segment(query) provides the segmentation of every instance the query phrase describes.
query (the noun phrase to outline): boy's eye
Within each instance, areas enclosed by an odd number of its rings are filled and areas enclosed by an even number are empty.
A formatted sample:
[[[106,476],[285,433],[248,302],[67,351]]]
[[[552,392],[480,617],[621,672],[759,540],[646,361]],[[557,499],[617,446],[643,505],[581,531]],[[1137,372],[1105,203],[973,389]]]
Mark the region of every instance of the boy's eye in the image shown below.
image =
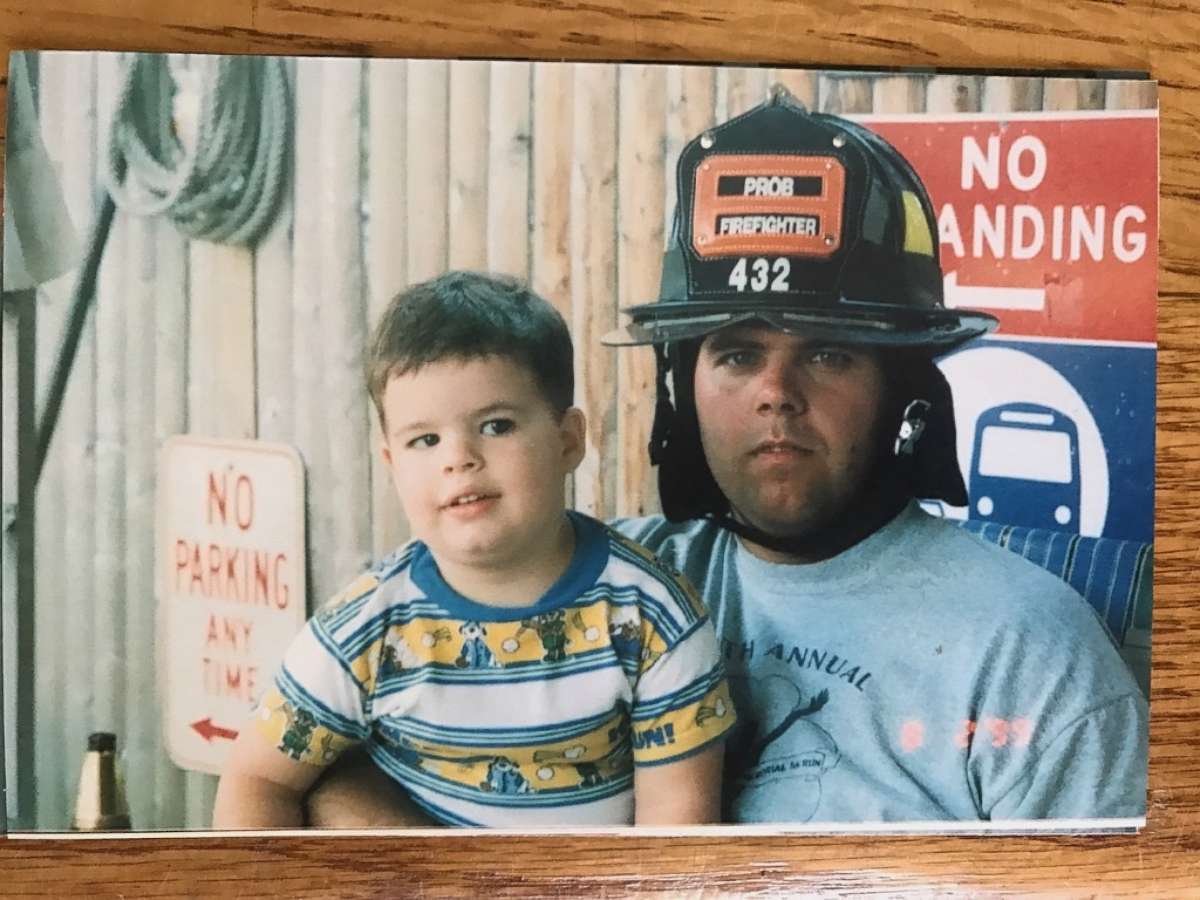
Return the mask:
[[[481,433],[488,436],[497,436],[505,434],[513,430],[515,426],[513,420],[505,418],[489,419],[483,423],[480,428]]]
[[[423,434],[408,441],[405,447],[414,448],[425,448],[435,446],[439,441],[438,435],[430,433],[428,434]]]

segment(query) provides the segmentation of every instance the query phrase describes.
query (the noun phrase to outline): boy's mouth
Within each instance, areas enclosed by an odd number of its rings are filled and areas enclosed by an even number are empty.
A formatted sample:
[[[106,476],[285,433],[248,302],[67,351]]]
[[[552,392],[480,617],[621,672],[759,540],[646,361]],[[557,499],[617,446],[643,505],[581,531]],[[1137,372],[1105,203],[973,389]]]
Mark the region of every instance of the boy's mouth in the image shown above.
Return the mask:
[[[471,492],[459,495],[453,498],[442,506],[443,509],[455,509],[483,503],[497,498],[500,495],[488,493]]]

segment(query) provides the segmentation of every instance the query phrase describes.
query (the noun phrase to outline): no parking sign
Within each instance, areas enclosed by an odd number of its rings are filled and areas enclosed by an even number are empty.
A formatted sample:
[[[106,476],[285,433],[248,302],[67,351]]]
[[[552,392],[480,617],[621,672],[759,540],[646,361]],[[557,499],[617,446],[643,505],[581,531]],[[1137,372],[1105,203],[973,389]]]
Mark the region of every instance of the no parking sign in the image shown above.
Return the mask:
[[[177,766],[218,774],[232,742],[306,618],[303,466],[297,451],[284,445],[178,436],[165,442],[160,462],[160,507],[157,549],[159,596],[159,671],[165,685],[164,722],[168,752]]]

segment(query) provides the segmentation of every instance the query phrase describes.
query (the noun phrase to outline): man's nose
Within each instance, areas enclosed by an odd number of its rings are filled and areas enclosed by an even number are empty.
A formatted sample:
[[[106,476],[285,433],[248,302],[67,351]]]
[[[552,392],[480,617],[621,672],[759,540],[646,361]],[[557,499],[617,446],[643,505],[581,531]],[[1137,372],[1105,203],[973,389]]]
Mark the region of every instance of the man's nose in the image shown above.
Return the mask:
[[[797,414],[805,411],[808,407],[802,369],[787,358],[769,358],[759,373],[756,409],[760,414]]]

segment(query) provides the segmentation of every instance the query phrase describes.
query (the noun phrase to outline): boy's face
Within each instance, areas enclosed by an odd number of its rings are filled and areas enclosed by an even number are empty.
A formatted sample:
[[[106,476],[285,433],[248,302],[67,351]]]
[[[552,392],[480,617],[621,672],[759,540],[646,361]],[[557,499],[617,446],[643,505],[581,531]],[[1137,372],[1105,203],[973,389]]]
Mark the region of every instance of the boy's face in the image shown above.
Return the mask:
[[[583,413],[572,407],[559,419],[538,387],[531,371],[506,357],[492,356],[477,359],[440,361],[389,380],[382,399],[386,432],[381,452],[415,536],[426,542],[441,565],[501,570],[516,565],[534,565],[550,552],[558,539],[565,504],[564,479],[582,461],[585,445]]]

